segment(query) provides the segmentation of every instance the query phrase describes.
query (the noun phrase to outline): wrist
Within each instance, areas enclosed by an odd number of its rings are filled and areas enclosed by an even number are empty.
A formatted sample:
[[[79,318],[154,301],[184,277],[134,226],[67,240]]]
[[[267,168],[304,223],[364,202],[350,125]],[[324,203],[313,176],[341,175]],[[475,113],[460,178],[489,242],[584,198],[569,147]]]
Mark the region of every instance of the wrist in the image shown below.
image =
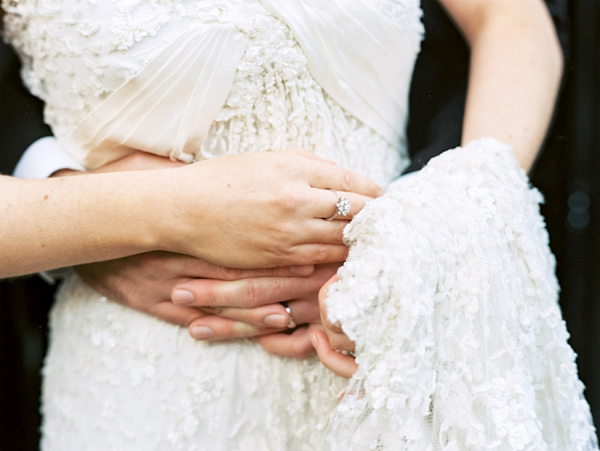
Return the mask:
[[[200,257],[199,251],[202,247],[203,238],[201,233],[206,227],[203,220],[208,209],[203,203],[206,197],[202,191],[200,184],[188,179],[192,174],[187,166],[179,168],[169,168],[143,172],[149,176],[148,191],[143,195],[148,208],[142,213],[149,217],[150,230],[147,232],[150,237],[148,244],[158,250],[180,253]],[[200,178],[197,165],[193,172],[195,181]]]
[[[116,176],[133,179],[132,190],[134,194],[130,199],[128,220],[132,234],[131,239],[140,248],[140,252],[149,252],[159,250],[174,251],[172,244],[172,234],[177,232],[173,229],[173,223],[170,219],[169,206],[167,201],[169,196],[165,194],[170,190],[169,184],[171,180],[167,170],[142,170],[135,171],[115,173]]]
[[[157,220],[160,216],[159,193],[161,184],[159,180],[154,180],[149,171],[133,171],[129,172],[93,174],[89,173],[82,177],[65,177],[64,179],[83,185],[93,184],[96,196],[85,196],[83,203],[90,202],[87,206],[88,211],[95,211],[95,215],[104,225],[99,243],[105,242],[119,253],[125,255],[154,251],[159,249],[159,234],[157,230]],[[102,196],[104,202],[98,202],[93,199]]]

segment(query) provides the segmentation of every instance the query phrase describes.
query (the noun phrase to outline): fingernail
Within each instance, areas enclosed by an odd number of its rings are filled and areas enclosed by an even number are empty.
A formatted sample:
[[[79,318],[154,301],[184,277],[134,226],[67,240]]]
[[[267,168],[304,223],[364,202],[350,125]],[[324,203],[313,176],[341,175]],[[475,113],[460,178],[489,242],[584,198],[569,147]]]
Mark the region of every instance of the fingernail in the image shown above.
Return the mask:
[[[202,340],[212,338],[214,334],[211,328],[204,326],[198,326],[191,328],[190,332],[193,338],[198,340]]]
[[[192,304],[194,301],[194,294],[189,291],[181,289],[175,289],[172,295],[172,301],[177,304],[181,305]]]
[[[312,333],[310,339],[312,344],[315,349],[317,348],[318,344],[318,339],[316,335],[316,334]]]
[[[290,266],[290,272],[293,274],[301,275],[306,276],[312,275],[314,271],[314,266],[312,265],[292,265],[294,266]]]
[[[379,188],[377,192],[377,197],[383,196],[382,195],[386,192],[383,189]]]
[[[264,322],[265,324],[273,327],[282,328],[286,327],[287,322],[285,316],[281,314],[271,314],[264,318]]]

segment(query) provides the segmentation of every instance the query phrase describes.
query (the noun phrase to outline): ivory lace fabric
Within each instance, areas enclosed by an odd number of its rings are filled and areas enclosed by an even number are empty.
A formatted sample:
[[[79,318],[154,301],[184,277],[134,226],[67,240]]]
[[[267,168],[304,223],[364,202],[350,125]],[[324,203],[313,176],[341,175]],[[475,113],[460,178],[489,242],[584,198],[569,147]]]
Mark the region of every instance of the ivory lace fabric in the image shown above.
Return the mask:
[[[510,148],[489,138],[471,142],[467,147],[450,150],[433,160],[415,176],[392,183],[385,195],[368,204],[345,230],[345,240],[351,249],[347,261],[338,273],[341,280],[331,287],[327,301],[329,319],[341,322],[344,332],[356,342],[356,360],[359,366],[333,416],[324,449],[335,450],[597,450],[596,435],[575,364],[575,355],[567,343],[568,334],[558,306],[558,286],[554,274],[555,260],[549,249],[547,231],[539,213],[540,193],[529,187],[524,171],[518,167]]]
[[[508,156],[490,146],[490,152],[470,161],[459,151],[450,152],[411,181],[398,182],[347,230],[352,255],[331,298],[331,310],[357,342],[361,370],[350,383],[328,372],[315,358],[300,360],[275,358],[247,339],[215,344],[194,342],[185,330],[123,307],[99,295],[72,274],[62,286],[51,315],[51,343],[44,370],[42,450],[47,451],[82,450],[301,450],[344,449],[596,449],[591,423],[556,302],[556,282],[536,199]],[[63,146],[88,168],[96,168],[138,149],[188,162],[235,153],[302,147],[365,175],[385,186],[407,165],[404,130],[409,83],[422,34],[419,0],[4,0],[6,35],[22,56],[24,78],[31,91],[46,101],[46,118]],[[508,218],[507,206],[528,214]],[[530,228],[537,232],[520,240],[518,232]]]

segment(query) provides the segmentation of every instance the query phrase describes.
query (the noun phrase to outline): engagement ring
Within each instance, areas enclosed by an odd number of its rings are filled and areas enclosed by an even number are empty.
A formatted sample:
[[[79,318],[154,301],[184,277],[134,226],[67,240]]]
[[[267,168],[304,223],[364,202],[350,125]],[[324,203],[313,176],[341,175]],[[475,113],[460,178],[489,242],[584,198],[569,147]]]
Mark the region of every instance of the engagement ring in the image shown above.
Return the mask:
[[[337,201],[335,205],[336,209],[335,213],[330,217],[325,219],[329,221],[339,216],[344,216],[344,217],[348,215],[351,209],[351,204],[349,199],[341,196],[339,194],[335,189],[329,189],[336,195]]]

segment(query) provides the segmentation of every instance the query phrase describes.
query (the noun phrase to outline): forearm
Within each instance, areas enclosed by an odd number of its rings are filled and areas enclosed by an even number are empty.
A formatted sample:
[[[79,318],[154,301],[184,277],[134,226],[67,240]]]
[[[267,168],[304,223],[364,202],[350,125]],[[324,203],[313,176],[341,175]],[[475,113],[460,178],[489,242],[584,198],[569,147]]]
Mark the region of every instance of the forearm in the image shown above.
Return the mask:
[[[0,176],[0,190],[3,194],[0,200],[0,277],[7,277],[93,261],[110,259],[156,249],[156,240],[153,217],[158,194],[155,190],[156,180],[149,171],[103,174],[42,180],[23,180],[4,176]]]
[[[490,136],[511,145],[521,166],[529,171],[543,141],[552,115],[562,72],[562,53],[549,15],[544,3],[538,0],[505,0],[501,1],[487,0],[442,0],[463,31],[471,47],[471,63],[469,84],[463,130],[463,144],[480,137]]]

